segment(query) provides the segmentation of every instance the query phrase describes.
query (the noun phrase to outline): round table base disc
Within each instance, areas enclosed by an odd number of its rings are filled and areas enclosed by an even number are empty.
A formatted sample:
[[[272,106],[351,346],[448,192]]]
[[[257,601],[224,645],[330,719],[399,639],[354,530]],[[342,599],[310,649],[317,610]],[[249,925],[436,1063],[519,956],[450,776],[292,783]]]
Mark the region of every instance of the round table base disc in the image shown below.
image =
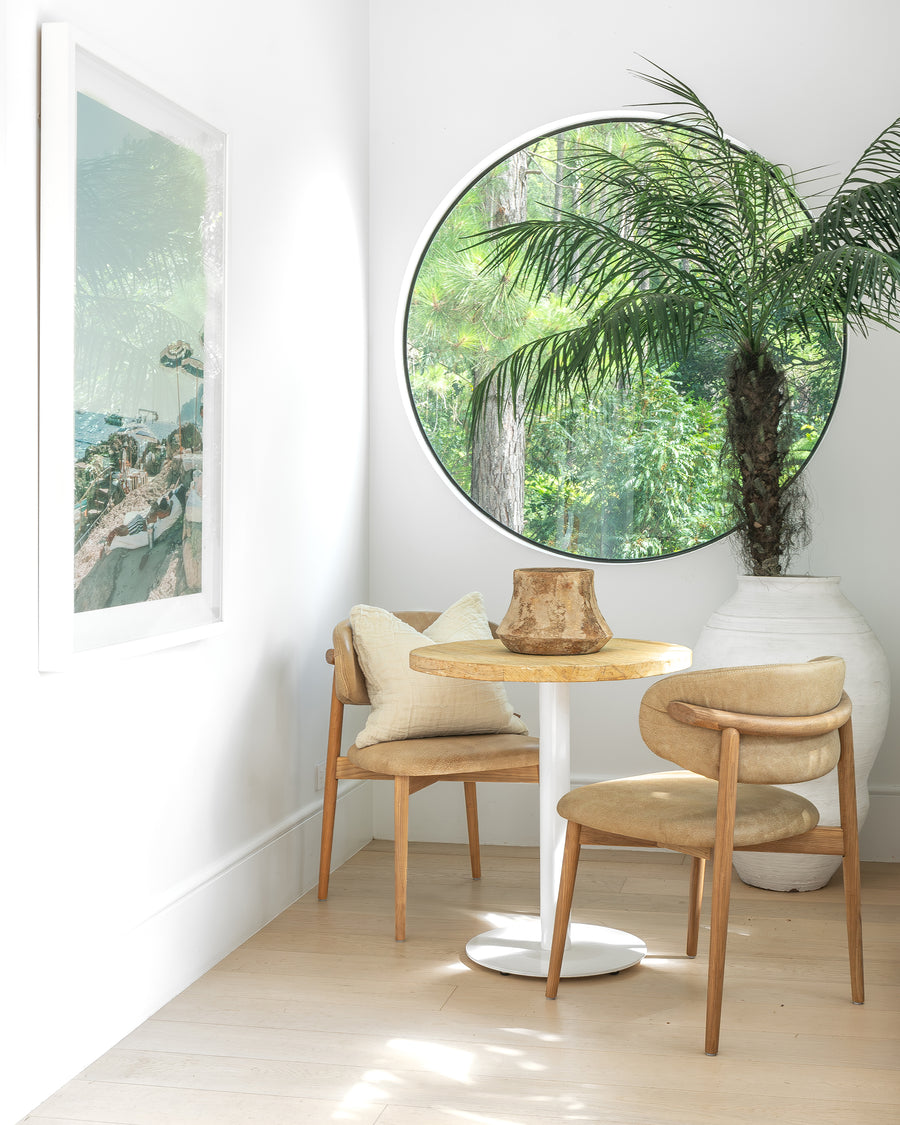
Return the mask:
[[[546,978],[548,972],[549,950],[541,947],[539,918],[524,918],[512,924],[477,935],[466,944],[466,952],[470,959],[483,966],[503,973]],[[635,935],[597,925],[570,924],[569,943],[564,953],[561,977],[566,978],[590,976],[617,972],[639,963],[647,952],[646,945]]]

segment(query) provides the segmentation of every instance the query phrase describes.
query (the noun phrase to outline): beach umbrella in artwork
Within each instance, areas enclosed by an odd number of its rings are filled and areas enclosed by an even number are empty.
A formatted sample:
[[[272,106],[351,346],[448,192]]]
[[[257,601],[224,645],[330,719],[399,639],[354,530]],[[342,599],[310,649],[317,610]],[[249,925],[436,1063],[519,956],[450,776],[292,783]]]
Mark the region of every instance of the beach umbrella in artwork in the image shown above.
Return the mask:
[[[185,358],[181,365],[183,370],[195,378],[202,379],[204,372],[204,366],[203,361],[192,355]]]
[[[179,450],[182,446],[181,429],[181,411],[180,388],[178,375],[186,360],[190,359],[193,353],[191,347],[183,341],[179,340],[165,347],[160,356],[160,364],[165,367],[174,369],[176,377],[176,393],[178,405],[178,418]]]

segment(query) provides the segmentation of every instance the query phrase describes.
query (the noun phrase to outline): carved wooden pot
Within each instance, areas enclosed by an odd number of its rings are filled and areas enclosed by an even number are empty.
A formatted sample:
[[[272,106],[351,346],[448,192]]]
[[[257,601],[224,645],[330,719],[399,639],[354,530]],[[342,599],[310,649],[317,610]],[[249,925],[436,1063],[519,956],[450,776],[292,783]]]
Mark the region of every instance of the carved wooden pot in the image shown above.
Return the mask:
[[[594,592],[594,572],[586,568],[527,568],[514,570],[512,601],[497,631],[497,636],[510,651],[527,654],[554,655],[578,655],[599,651],[613,636],[599,609]]]

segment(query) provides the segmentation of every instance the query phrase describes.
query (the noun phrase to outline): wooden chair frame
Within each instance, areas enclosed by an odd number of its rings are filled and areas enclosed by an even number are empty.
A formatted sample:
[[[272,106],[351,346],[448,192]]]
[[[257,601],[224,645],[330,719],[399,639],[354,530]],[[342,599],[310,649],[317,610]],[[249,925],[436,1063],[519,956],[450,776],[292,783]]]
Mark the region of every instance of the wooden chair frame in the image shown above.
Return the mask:
[[[392,781],[394,786],[394,873],[395,895],[395,940],[402,941],[406,938],[409,798],[414,794],[440,781],[462,782],[464,789],[469,854],[472,879],[481,878],[481,865],[476,782],[538,783],[538,766],[512,767],[500,770],[417,776],[394,775],[372,772],[353,764],[346,755],[341,754],[344,709],[345,705],[338,695],[335,676],[333,676],[327,750],[318,890],[318,900],[324,900],[328,895],[338,788],[338,782],[343,779]],[[326,661],[334,667],[336,651],[332,648],[326,652]]]
[[[852,1002],[864,1003],[860,876],[855,775],[850,701],[844,693],[838,706],[819,715],[798,717],[758,716],[717,710],[674,700],[668,706],[668,714],[681,723],[721,732],[715,844],[710,848],[691,848],[615,834],[569,821],[567,831],[546,990],[549,999],[557,996],[580,849],[584,845],[597,844],[624,847],[659,847],[689,855],[692,860],[686,952],[688,957],[696,957],[706,861],[714,858],[706,1016],[705,1054],[716,1055],[719,1044],[733,851],[783,852],[842,856]],[[819,826],[800,835],[762,844],[734,847],[734,834],[741,735],[762,735],[802,738],[823,734],[838,729],[841,753],[837,766],[840,819],[839,826]]]

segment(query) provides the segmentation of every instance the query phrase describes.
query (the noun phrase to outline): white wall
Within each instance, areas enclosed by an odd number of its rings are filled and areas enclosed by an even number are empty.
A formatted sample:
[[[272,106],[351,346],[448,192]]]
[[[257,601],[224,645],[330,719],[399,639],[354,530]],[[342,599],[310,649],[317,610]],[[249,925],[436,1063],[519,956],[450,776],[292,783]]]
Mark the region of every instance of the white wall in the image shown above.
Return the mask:
[[[324,757],[329,677],[323,658],[333,622],[367,592],[366,474],[367,4],[362,0],[258,0],[250,5],[223,5],[215,0],[158,0],[151,6],[95,0],[18,0],[2,7],[2,111],[3,331],[4,476],[16,494],[6,527],[3,561],[3,761],[4,1051],[0,1122],[16,1120],[315,882],[320,794],[314,790],[314,765]],[[100,671],[42,675],[36,672],[37,111],[39,24],[68,19],[149,84],[228,132],[230,151],[229,269],[226,384],[225,630],[214,640],[109,664]],[[371,837],[366,790],[363,802],[349,851]]]
[[[466,509],[433,470],[406,418],[397,343],[397,313],[410,256],[438,206],[482,160],[540,126],[578,115],[616,110],[653,98],[654,90],[629,75],[644,55],[693,84],[734,137],[799,170],[825,164],[843,171],[868,142],[900,112],[900,80],[895,59],[900,9],[881,0],[860,0],[849,13],[834,0],[757,0],[748,20],[720,0],[646,0],[639,4],[568,0],[549,6],[532,0],[458,0],[452,6],[388,0],[372,4],[372,203],[371,290],[372,498],[371,595],[380,605],[441,607],[470,588],[483,590],[490,613],[499,620],[509,601],[513,568],[559,564],[559,558],[503,536]],[[842,575],[842,590],[867,617],[887,650],[897,692],[900,663],[900,600],[897,596],[896,561],[900,540],[896,486],[896,433],[900,407],[900,338],[889,336],[851,343],[843,396],[830,431],[809,472],[817,503],[814,544],[797,572]],[[726,544],[716,544],[678,560],[595,566],[598,602],[615,633],[692,644],[708,616],[733,590],[736,565]],[[573,770],[584,778],[652,769],[655,761],[636,736],[635,710],[642,684],[613,684],[573,688]],[[863,844],[869,858],[897,858],[900,805],[900,721],[897,708],[870,781],[875,793]],[[536,842],[534,794],[526,788],[489,786],[481,802],[489,810],[482,836],[496,842]],[[449,817],[438,787],[415,798],[412,834],[458,840],[464,829],[461,814]],[[536,693],[520,686],[514,695],[536,730]],[[390,835],[390,809],[382,793],[376,802],[376,835]]]

